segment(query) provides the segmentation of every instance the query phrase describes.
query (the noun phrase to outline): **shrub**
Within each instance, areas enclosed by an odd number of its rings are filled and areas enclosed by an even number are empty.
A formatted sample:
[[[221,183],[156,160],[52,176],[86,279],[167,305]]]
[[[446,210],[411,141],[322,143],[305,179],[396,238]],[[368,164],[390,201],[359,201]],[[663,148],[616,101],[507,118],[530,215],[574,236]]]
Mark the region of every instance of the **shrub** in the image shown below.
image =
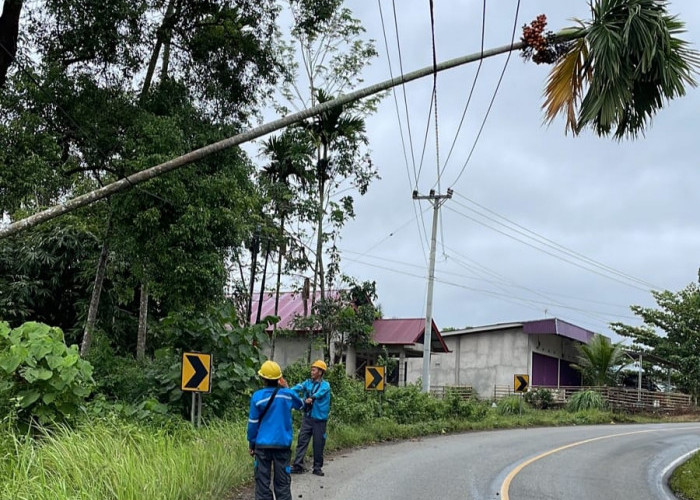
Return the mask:
[[[553,398],[552,393],[549,389],[540,388],[526,393],[525,392],[524,398],[526,403],[533,407],[537,409],[546,409],[551,407],[553,402]]]
[[[42,422],[73,417],[83,401],[91,392],[93,384],[92,375],[93,368],[90,363],[80,358],[77,346],[67,347],[64,342],[63,332],[58,328],[35,322],[28,322],[15,329],[10,329],[7,323],[0,322],[0,398],[14,401],[16,414],[25,423],[36,417]]]
[[[580,391],[573,394],[566,406],[567,410],[571,412],[575,412],[592,409],[603,410],[607,409],[607,403],[603,397],[599,392],[591,390],[587,390],[583,391]]]
[[[444,417],[446,412],[441,400],[438,400],[429,394],[421,392],[420,386],[416,384],[400,388],[389,386],[385,392],[385,402],[383,414],[401,424],[440,419]]]
[[[522,401],[520,396],[510,396],[503,398],[497,402],[497,412],[501,415],[511,415],[519,413],[521,408]]]

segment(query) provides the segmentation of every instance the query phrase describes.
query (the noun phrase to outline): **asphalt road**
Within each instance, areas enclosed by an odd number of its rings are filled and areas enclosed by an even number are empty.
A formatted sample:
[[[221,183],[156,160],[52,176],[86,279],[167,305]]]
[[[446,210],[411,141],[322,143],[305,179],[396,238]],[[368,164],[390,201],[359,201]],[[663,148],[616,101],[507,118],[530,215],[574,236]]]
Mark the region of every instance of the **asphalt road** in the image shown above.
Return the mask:
[[[296,499],[352,500],[461,499],[539,500],[548,499],[567,500],[616,499],[659,500],[675,498],[666,486],[667,477],[681,458],[700,448],[700,423],[679,424],[617,425],[522,429],[480,432],[426,438],[398,443],[361,448],[334,456],[324,467],[327,476],[321,478],[307,473],[293,476],[292,497]]]

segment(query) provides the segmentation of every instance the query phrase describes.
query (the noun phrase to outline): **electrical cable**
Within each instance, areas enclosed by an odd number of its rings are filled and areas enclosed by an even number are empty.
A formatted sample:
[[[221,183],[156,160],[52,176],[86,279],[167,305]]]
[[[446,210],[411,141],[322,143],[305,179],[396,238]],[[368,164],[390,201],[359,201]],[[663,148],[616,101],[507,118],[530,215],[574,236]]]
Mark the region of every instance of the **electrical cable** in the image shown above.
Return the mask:
[[[451,185],[452,188],[459,180],[463,174],[472,156],[485,125],[493,105],[507,68],[512,55],[512,50],[508,52],[506,60],[487,110],[471,149],[463,166],[455,180]],[[511,47],[514,45],[515,37],[517,31],[519,12],[521,1],[518,0],[516,8],[515,17],[511,40]]]

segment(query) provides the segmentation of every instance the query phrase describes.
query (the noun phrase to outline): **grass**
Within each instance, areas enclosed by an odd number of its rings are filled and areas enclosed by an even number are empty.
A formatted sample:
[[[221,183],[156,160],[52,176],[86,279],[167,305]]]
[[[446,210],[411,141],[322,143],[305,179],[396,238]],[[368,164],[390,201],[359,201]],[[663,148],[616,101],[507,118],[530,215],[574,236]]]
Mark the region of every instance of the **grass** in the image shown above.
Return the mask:
[[[10,439],[4,436],[3,456],[0,462],[0,481],[3,485],[0,495],[1,500],[74,500],[117,499],[121,500],[164,499],[181,500],[197,498],[208,499],[222,499],[233,485],[247,481],[252,475],[252,464],[247,452],[244,425],[220,422],[196,432],[183,425],[182,429],[164,431],[122,422],[96,421],[75,430],[61,429],[36,439],[14,436]]]
[[[670,479],[669,483],[671,488],[678,497],[687,500],[700,500],[700,453],[696,453],[687,461],[675,470]]]
[[[186,423],[170,425],[164,428],[149,424],[130,423],[112,419],[97,419],[73,429],[63,428],[33,438],[18,435],[8,427],[0,430],[0,500],[140,500],[146,498],[155,500],[228,499],[232,490],[252,480],[252,466],[245,439],[245,421],[217,421],[195,431]],[[572,413],[562,410],[534,410],[524,407],[523,414],[504,414],[496,408],[483,405],[472,408],[468,418],[447,418],[400,424],[389,418],[372,416],[362,424],[348,425],[329,420],[328,451],[345,449],[367,444],[404,439],[434,434],[517,427],[599,424],[622,422],[659,422],[658,418],[618,414],[594,409]],[[681,473],[681,478],[698,487],[700,460],[696,457],[694,469],[689,473]],[[682,483],[682,491],[692,491],[692,486]],[[698,494],[686,498],[700,500]]]

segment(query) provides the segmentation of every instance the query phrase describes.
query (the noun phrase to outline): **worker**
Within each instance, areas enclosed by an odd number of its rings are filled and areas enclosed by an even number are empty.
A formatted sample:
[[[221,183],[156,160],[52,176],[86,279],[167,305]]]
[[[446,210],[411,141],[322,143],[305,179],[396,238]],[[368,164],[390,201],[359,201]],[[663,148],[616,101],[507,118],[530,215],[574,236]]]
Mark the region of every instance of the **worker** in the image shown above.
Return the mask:
[[[304,409],[304,403],[297,393],[289,389],[283,378],[280,366],[275,361],[265,361],[258,372],[262,380],[264,387],[256,391],[251,397],[247,430],[247,437],[250,455],[255,457],[255,500],[273,500],[273,495],[270,488],[271,474],[273,477],[274,498],[278,500],[291,500],[291,482],[290,469],[291,447],[293,436],[291,409]]]
[[[330,384],[323,379],[327,366],[323,360],[317,360],[312,363],[310,370],[311,377],[303,382],[294,386],[291,390],[298,392],[305,403],[304,414],[299,432],[295,456],[292,467],[291,473],[305,473],[304,458],[310,441],[313,437],[313,474],[320,476],[325,476],[322,469],[324,462],[323,456],[326,438],[326,427],[330,409],[331,391]]]

